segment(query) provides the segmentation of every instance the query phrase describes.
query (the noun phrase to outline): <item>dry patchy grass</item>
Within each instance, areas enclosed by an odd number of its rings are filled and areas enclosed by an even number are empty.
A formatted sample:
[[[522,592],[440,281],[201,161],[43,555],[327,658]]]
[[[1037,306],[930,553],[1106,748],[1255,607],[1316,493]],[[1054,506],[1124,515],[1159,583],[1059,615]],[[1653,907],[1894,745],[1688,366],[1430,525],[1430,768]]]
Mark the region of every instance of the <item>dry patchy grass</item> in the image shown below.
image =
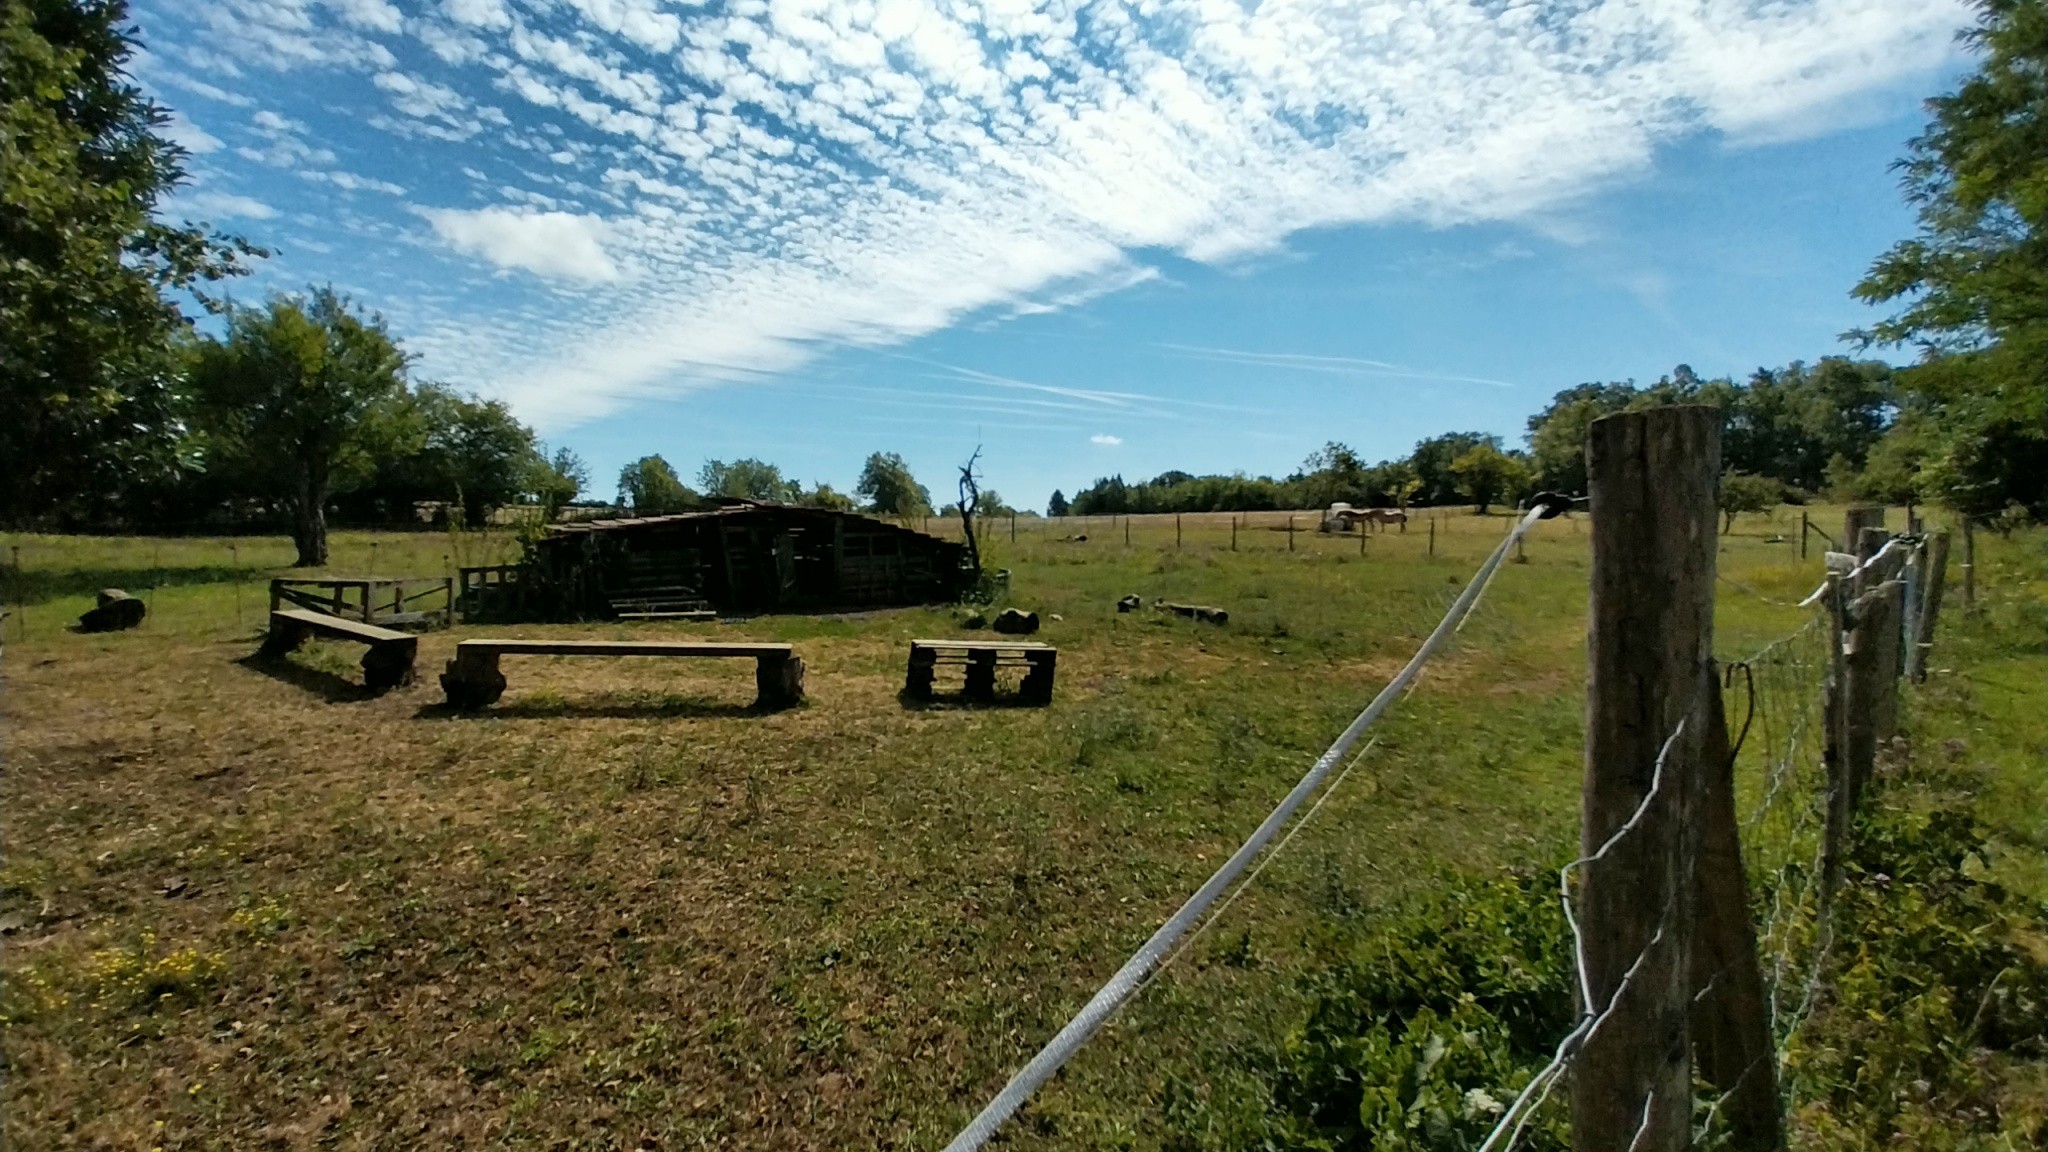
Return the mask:
[[[906,639],[954,628],[948,612],[923,610],[693,626],[517,628],[551,636],[698,635],[795,641],[809,668],[810,704],[757,714],[746,662],[509,658],[505,700],[481,716],[447,714],[433,678],[459,638],[515,630],[467,627],[422,640],[420,684],[375,698],[358,690],[353,648],[316,645],[280,664],[253,660],[256,566],[208,580],[207,543],[166,542],[192,580],[165,585],[153,625],[130,635],[72,636],[51,626],[139,548],[96,570],[87,544],[27,539],[57,563],[32,579],[30,635],[6,650],[5,1012],[9,1136],[17,1147],[776,1147],[937,1146],[1243,836],[1428,628],[1505,522],[1447,519],[1432,559],[1421,526],[1357,543],[1247,528],[1229,552],[1227,517],[1174,527],[1165,517],[1063,543],[1076,526],[1037,524],[992,548],[1062,651],[1057,703],[1045,709],[906,708],[897,698]],[[1159,1096],[1175,1078],[1230,1092],[1247,1053],[1273,1042],[1291,1018],[1294,974],[1317,962],[1317,923],[1357,916],[1442,868],[1536,860],[1570,835],[1576,809],[1585,561],[1582,528],[1547,524],[1448,657],[1387,723],[1366,767],[1247,898],[1032,1107],[1017,1135],[1028,1145],[1155,1144]],[[1729,541],[1722,630],[1734,652],[1801,619],[1780,603],[1814,576],[1763,523]],[[1127,591],[1228,606],[1227,628],[1112,610]],[[439,547],[430,536],[384,547],[430,572]]]

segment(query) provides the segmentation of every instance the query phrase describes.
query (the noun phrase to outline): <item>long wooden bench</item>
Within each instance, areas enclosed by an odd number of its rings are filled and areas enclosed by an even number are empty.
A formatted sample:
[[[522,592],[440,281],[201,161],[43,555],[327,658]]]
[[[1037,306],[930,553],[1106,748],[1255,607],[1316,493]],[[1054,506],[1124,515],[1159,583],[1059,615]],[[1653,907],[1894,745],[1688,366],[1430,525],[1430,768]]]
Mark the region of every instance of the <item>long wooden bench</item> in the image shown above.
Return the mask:
[[[804,694],[804,664],[790,645],[769,643],[708,643],[645,641],[592,641],[517,639],[474,639],[459,641],[455,658],[449,662],[441,680],[449,705],[463,710],[485,708],[499,699],[507,684],[499,668],[500,657],[507,655],[751,658],[756,661],[757,706],[764,708],[784,708],[802,702]]]
[[[279,657],[297,648],[313,636],[363,643],[369,646],[361,661],[365,685],[373,691],[382,692],[406,683],[412,678],[417,650],[418,636],[306,609],[278,609],[271,612],[270,629],[263,648],[265,655]]]
[[[1033,641],[945,640],[912,639],[904,693],[914,699],[930,699],[938,665],[964,665],[966,677],[963,695],[972,700],[983,701],[994,699],[998,667],[1022,667],[1027,670],[1018,688],[1018,699],[1032,703],[1049,704],[1052,700],[1058,649]]]

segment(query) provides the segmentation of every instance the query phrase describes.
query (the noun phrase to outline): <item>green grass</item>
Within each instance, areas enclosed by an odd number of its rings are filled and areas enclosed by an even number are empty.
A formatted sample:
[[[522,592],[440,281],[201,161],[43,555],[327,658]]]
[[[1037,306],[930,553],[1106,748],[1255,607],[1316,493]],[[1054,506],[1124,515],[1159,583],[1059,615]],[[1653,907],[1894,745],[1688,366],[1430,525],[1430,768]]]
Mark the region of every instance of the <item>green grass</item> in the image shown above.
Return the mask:
[[[1242,838],[1418,644],[1508,522],[1460,514],[1395,532],[1358,540],[1284,532],[1285,514],[1261,514],[1232,536],[1224,517],[1161,517],[1122,521],[996,523],[989,562],[1012,570],[1013,602],[1048,616],[1044,637],[1062,648],[1057,700],[1050,709],[907,709],[896,698],[908,638],[953,630],[957,613],[925,609],[700,625],[457,628],[422,640],[420,685],[363,699],[350,647],[315,645],[282,668],[251,662],[269,578],[291,560],[286,541],[9,537],[4,715],[10,735],[0,912],[10,927],[5,965],[10,1138],[19,1147],[148,1142],[168,1148],[323,1140],[358,1147],[482,1142],[527,1147],[940,1145]],[[1323,963],[1331,925],[1356,924],[1443,874],[1551,860],[1574,836],[1579,785],[1587,558],[1583,521],[1546,522],[1416,692],[1390,713],[1357,771],[1250,891],[1036,1100],[1015,1131],[1019,1147],[1156,1147],[1168,1100],[1192,1083],[1220,1109],[1257,1098],[1250,1068],[1297,1020],[1301,974]],[[1961,740],[1996,766],[1985,804],[2010,849],[2000,865],[2042,889],[2044,682],[2041,536],[1981,537],[1980,612],[1952,600],[1933,679],[1909,712],[1917,731]],[[751,677],[720,662],[507,660],[508,695],[479,718],[443,715],[433,677],[461,636],[733,636],[794,641],[809,666],[809,704],[784,714],[751,714]],[[1724,536],[1718,649],[1737,657],[1798,626],[1821,559],[1799,560],[1794,510]],[[506,537],[337,533],[332,570],[399,577],[506,558]],[[63,629],[108,584],[152,599],[150,621],[135,633],[83,636]],[[1126,593],[1227,607],[1224,627],[1113,606]]]

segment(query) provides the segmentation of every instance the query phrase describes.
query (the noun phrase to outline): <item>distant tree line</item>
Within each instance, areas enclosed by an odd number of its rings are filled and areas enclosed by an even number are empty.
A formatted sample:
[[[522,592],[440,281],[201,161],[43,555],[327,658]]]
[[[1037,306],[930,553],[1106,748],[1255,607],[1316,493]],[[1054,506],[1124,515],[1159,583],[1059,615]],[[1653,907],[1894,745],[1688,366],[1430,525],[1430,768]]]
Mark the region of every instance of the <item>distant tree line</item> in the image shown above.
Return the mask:
[[[1583,449],[1587,426],[1601,415],[1675,402],[1711,404],[1725,411],[1724,456],[1736,502],[1746,511],[1762,491],[1772,504],[1825,491],[1861,497],[1902,499],[1896,468],[1879,448],[1900,418],[1902,400],[1888,364],[1831,357],[1811,366],[1799,362],[1780,369],[1759,369],[1747,382],[1700,378],[1686,365],[1647,387],[1628,382],[1582,384],[1562,391],[1527,421],[1527,448],[1509,448],[1498,435],[1456,431],[1420,441],[1407,456],[1370,464],[1343,442],[1328,442],[1285,478],[1169,472],[1135,484],[1116,476],[1101,479],[1071,497],[1055,491],[1049,511],[1076,515],[1322,508],[1340,502],[1356,506],[1403,507],[1470,503],[1482,512],[1542,490],[1582,495],[1586,484]]]

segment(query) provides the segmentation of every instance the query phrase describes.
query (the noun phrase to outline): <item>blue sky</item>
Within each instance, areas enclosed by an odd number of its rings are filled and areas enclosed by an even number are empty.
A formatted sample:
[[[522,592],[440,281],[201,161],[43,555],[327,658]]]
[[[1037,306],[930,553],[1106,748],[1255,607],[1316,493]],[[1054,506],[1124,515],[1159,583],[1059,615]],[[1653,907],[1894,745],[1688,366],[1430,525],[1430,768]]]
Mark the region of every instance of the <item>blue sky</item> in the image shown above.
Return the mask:
[[[1282,474],[1329,438],[1380,459],[1438,431],[1477,429],[1519,440],[1524,419],[1558,389],[1590,379],[1653,379],[1681,361],[1710,376],[1844,351],[1836,336],[1870,318],[1846,293],[1871,258],[1911,228],[1888,167],[1923,121],[1918,100],[1954,82],[1957,0],[1144,0],[420,0],[153,0],[137,3],[141,81],[173,110],[195,179],[170,207],[277,249],[241,296],[329,281],[381,312],[429,376],[506,399],[551,442],[579,450],[603,495],[624,461],[659,451],[689,477],[705,457],[761,456],[800,478],[848,488],[869,451],[899,450],[942,498],[953,466],[981,443],[987,482],[1020,506],[1113,472],[1136,480],[1171,468]]]

